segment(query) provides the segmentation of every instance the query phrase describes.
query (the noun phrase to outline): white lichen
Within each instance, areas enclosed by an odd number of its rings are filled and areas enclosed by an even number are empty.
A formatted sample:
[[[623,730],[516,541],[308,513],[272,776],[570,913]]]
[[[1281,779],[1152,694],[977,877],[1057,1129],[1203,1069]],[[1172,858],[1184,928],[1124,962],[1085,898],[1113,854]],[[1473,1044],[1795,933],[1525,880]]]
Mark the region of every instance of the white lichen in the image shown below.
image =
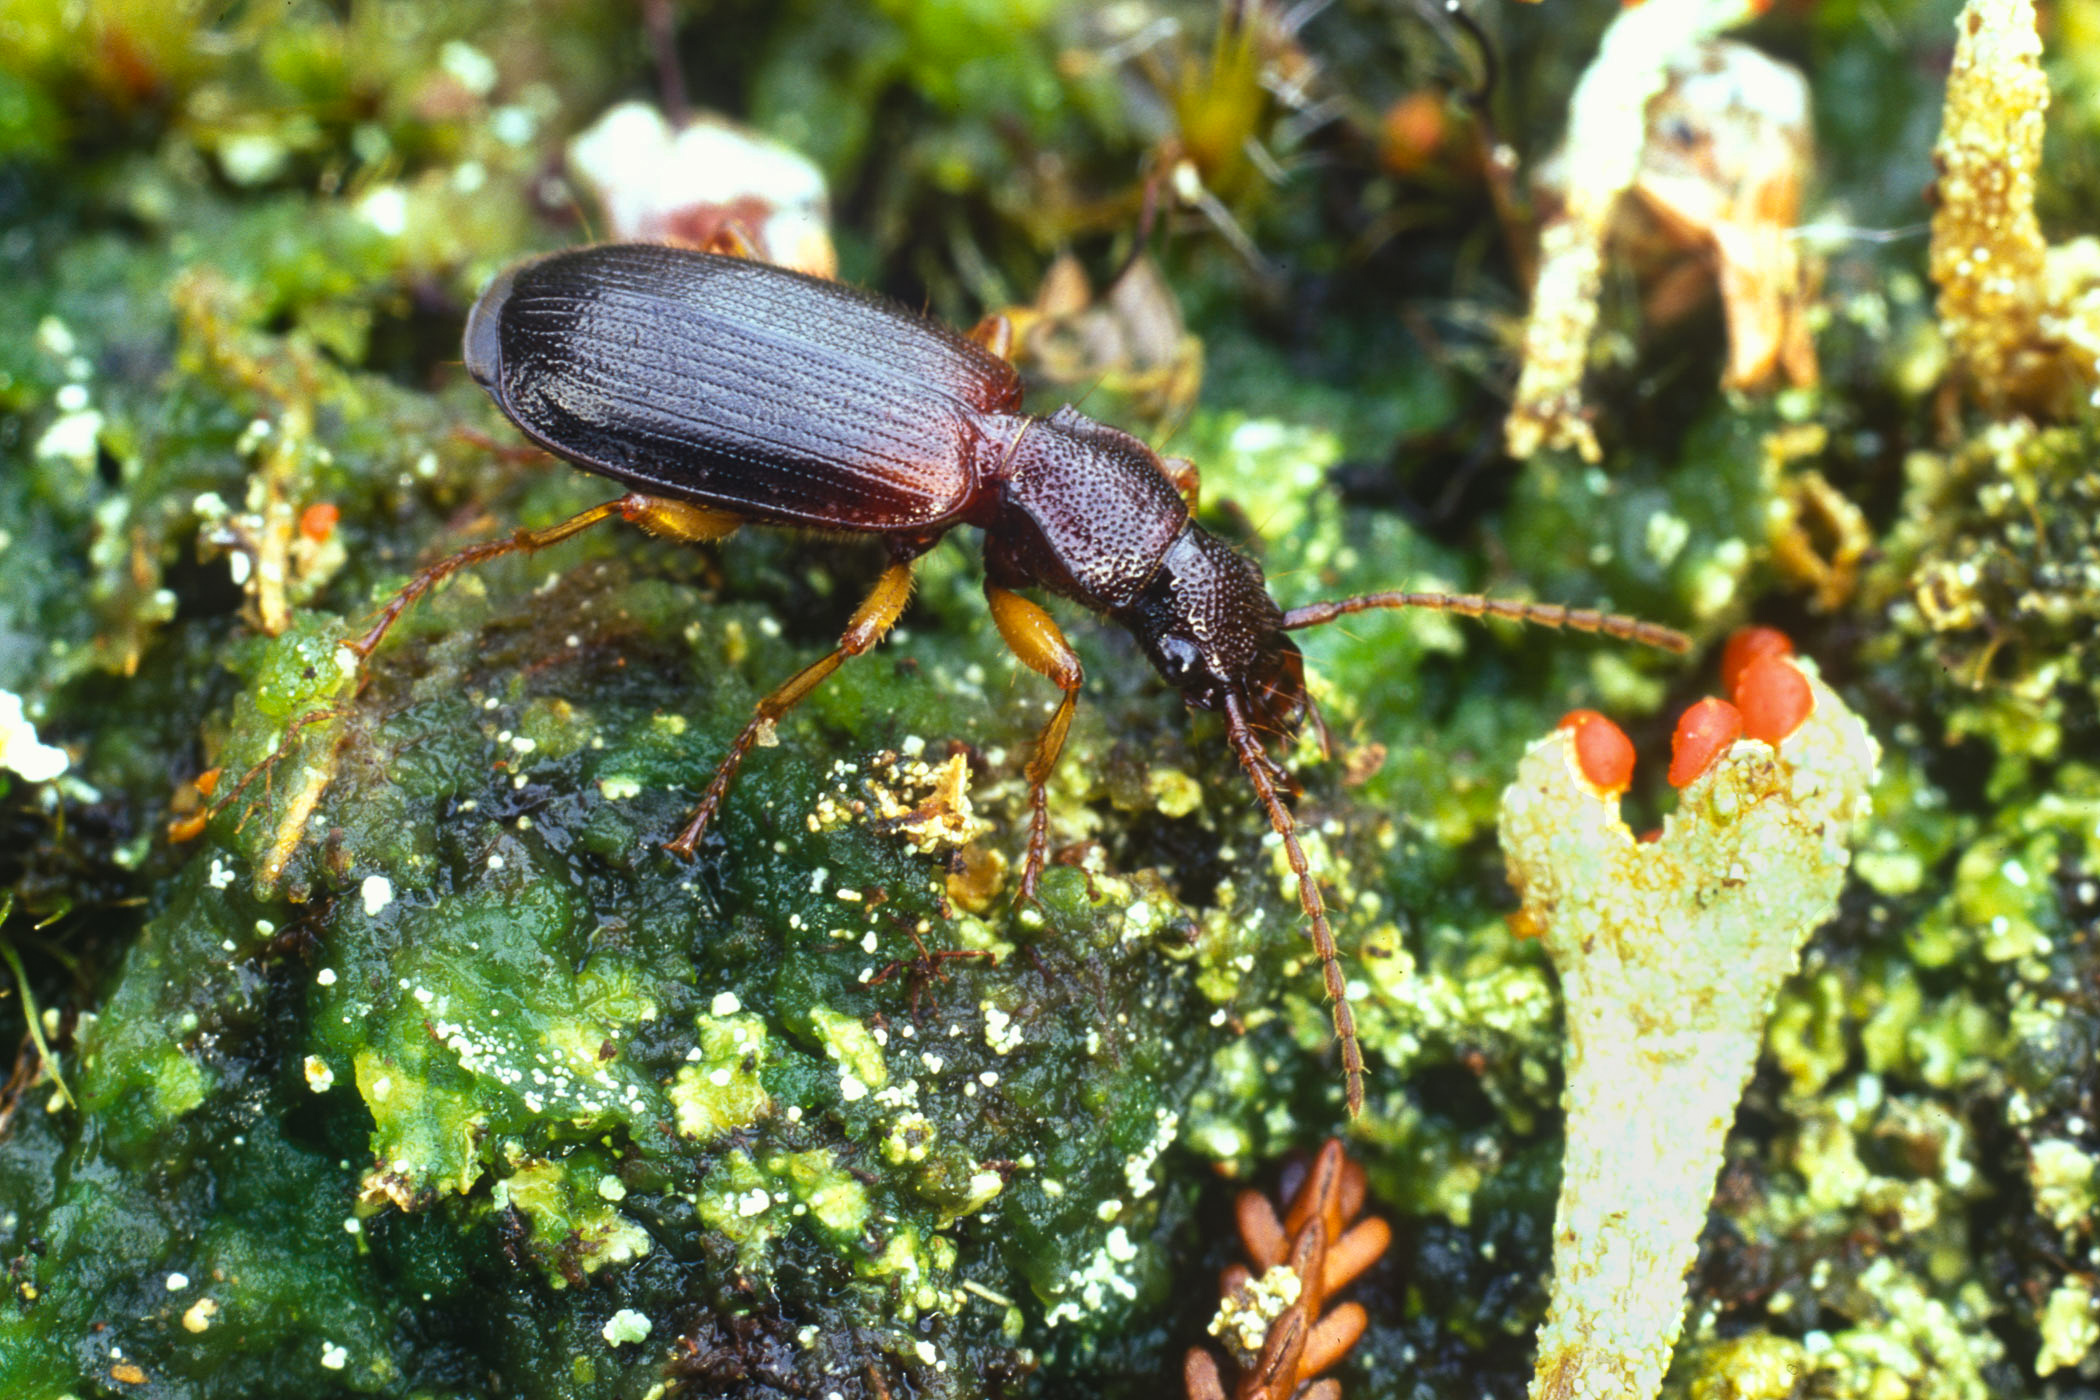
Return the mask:
[[[1607,236],[1622,195],[1635,183],[1645,146],[1649,105],[1669,83],[1671,65],[1718,31],[1749,18],[1752,8],[1741,0],[1663,0],[1624,9],[1606,32],[1599,51],[1571,96],[1566,138],[1562,212],[1540,230],[1537,275],[1525,334],[1523,367],[1504,435],[1512,457],[1527,458],[1541,447],[1574,449],[1588,462],[1602,456],[1582,407],[1581,382],[1598,313],[1598,294],[1603,284]]]
[[[39,739],[34,724],[26,718],[21,698],[10,691],[0,690],[0,768],[9,769],[30,783],[47,781],[64,774],[70,759],[63,749],[44,743]]]

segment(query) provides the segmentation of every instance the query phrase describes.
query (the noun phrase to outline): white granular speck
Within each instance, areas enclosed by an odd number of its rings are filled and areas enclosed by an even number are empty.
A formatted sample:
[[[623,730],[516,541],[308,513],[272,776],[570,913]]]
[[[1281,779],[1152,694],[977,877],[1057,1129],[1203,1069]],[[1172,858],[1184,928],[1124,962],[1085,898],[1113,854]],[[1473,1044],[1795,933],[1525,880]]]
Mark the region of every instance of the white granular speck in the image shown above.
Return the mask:
[[[168,1292],[181,1292],[189,1286],[190,1281],[187,1275],[180,1272],[172,1272],[166,1276],[165,1285]]]
[[[405,191],[393,186],[382,186],[373,190],[360,201],[357,211],[365,220],[382,233],[391,236],[398,236],[404,231],[407,221],[407,203]]]
[[[741,1001],[734,992],[726,991],[716,995],[711,1002],[711,1013],[718,1017],[726,1017],[734,1014],[741,1009]]]
[[[348,1358],[346,1348],[331,1342],[324,1342],[320,1363],[324,1369],[341,1370],[345,1368]]]
[[[315,979],[317,984],[324,987],[335,985],[338,979],[335,970],[331,968],[325,967],[318,971]]]
[[[640,1342],[647,1337],[651,1327],[649,1319],[643,1314],[632,1309],[621,1308],[611,1317],[601,1330],[601,1334],[609,1345],[617,1345]]]
[[[365,910],[368,916],[375,916],[393,901],[394,893],[390,879],[381,875],[371,875],[362,880],[360,891]]]

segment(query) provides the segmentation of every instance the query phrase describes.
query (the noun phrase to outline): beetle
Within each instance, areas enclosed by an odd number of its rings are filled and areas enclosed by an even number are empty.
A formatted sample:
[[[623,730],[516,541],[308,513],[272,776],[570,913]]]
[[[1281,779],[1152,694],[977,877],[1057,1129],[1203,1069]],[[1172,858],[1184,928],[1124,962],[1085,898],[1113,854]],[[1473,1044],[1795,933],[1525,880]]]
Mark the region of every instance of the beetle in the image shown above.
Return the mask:
[[[831,651],[764,696],[718,766],[691,817],[666,849],[690,859],[754,742],[848,659],[870,650],[906,608],[915,560],[959,525],[983,531],[984,591],[993,621],[1013,653],[1063,693],[1026,766],[1032,816],[1018,899],[1034,899],[1048,847],[1047,784],[1066,740],[1085,672],[1051,615],[1017,590],[1040,587],[1120,624],[1191,707],[1222,712],[1228,742],[1286,852],[1332,1005],[1351,1114],[1361,1111],[1363,1066],[1330,925],[1283,794],[1294,787],[1266,744],[1295,735],[1309,710],[1301,655],[1288,633],[1370,609],[1424,608],[1585,629],[1683,652],[1690,641],[1677,631],[1617,614],[1467,595],[1385,591],[1284,610],[1270,596],[1259,565],[1194,522],[1198,470],[1066,405],[1046,417],[1024,414],[1007,321],[993,315],[967,335],[872,293],[728,253],[646,244],[608,244],[566,250],[516,264],[499,274],[470,311],[463,336],[466,370],[528,439],[559,458],[627,485],[628,493],[551,526],[472,546],[427,567],[396,594],[351,650],[368,658],[402,610],[455,570],[512,552],[538,550],[615,517],[685,541],[720,541],[744,524],[883,537],[890,560]]]

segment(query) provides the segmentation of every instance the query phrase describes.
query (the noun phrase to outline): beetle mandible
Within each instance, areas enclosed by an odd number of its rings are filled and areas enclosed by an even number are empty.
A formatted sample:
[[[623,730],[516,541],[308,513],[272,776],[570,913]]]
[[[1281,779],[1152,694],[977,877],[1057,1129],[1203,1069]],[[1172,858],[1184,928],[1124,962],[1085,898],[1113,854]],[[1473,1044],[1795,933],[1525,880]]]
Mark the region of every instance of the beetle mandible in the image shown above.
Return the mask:
[[[466,369],[526,437],[560,458],[628,485],[630,492],[553,526],[470,547],[426,568],[400,590],[351,649],[368,657],[406,606],[456,569],[512,552],[538,550],[614,517],[682,540],[719,541],[744,523],[884,537],[891,559],[833,649],[761,699],[668,851],[690,858],[757,737],[852,657],[867,651],[889,631],[908,603],[914,561],[960,524],[983,531],[986,602],[1006,645],[1063,692],[1027,763],[1032,819],[1018,899],[1033,899],[1049,844],[1046,787],[1066,738],[1083,681],[1082,664],[1047,611],[1016,591],[1031,586],[1068,599],[1123,626],[1191,707],[1222,712],[1228,742],[1286,851],[1332,1005],[1352,1116],[1362,1108],[1362,1061],[1325,907],[1282,795],[1291,783],[1264,740],[1294,736],[1309,710],[1300,652],[1287,633],[1371,609],[1423,608],[1574,628],[1686,651],[1682,633],[1621,615],[1468,595],[1390,591],[1280,609],[1258,565],[1193,521],[1198,470],[1066,405],[1047,417],[1025,415],[1006,322],[993,315],[967,336],[873,294],[734,255],[647,244],[611,244],[559,251],[502,271],[470,311],[463,340]]]

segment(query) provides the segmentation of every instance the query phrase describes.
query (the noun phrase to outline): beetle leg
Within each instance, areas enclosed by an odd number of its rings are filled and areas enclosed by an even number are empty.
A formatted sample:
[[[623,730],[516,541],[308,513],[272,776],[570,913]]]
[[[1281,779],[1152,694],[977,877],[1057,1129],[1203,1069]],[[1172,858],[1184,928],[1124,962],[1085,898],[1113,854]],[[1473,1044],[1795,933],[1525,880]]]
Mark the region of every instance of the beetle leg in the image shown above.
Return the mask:
[[[1066,739],[1084,677],[1080,661],[1049,614],[1036,604],[1018,594],[987,581],[985,591],[992,616],[1004,640],[1021,661],[1053,681],[1063,692],[1062,700],[1043,730],[1026,770],[1032,810],[1029,843],[1017,900],[1031,902],[1048,852],[1047,785]]]
[[[717,540],[732,534],[741,522],[736,516],[686,503],[632,493],[591,508],[547,528],[517,531],[507,538],[476,544],[431,564],[408,582],[383,608],[377,620],[362,637],[342,643],[361,658],[369,657],[404,611],[439,582],[462,569],[512,553],[537,551],[565,540],[594,525],[613,518],[623,519],[656,533],[691,541]]]
[[[631,494],[622,505],[637,503],[632,509],[622,509],[622,518],[652,534],[687,542],[704,543],[718,542],[734,534],[743,522],[741,518],[730,513],[680,501]]]
[[[752,718],[724,756],[686,827],[664,848],[679,857],[690,859],[750,749],[769,728],[830,676],[848,658],[869,651],[892,627],[907,605],[912,588],[912,570],[910,562],[894,562],[886,569],[852,617],[836,650],[800,671],[758,702]]]
[[[968,334],[968,338],[992,354],[1003,360],[1011,360],[1014,335],[1012,321],[1003,313],[993,313],[984,317]]]
[[[1200,494],[1200,472],[1196,463],[1191,459],[1184,457],[1161,457],[1160,462],[1167,480],[1182,497],[1190,512],[1194,513],[1198,506]]]

